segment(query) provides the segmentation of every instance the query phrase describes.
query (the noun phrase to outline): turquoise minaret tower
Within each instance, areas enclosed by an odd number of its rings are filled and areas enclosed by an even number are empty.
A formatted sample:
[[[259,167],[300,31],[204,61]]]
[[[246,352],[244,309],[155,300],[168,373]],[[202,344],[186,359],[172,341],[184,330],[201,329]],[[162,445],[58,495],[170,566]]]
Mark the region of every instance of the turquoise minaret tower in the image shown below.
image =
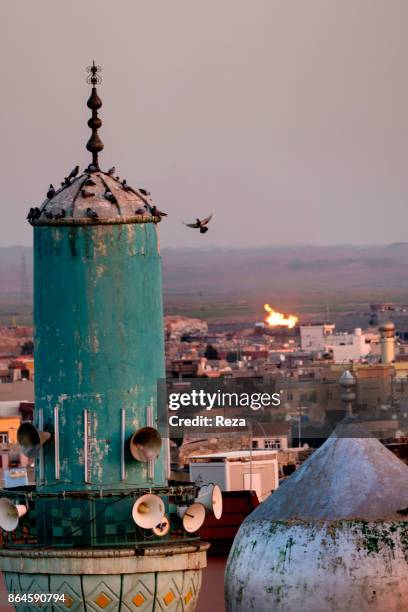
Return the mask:
[[[197,493],[195,485],[169,485],[167,478],[168,446],[156,429],[158,384],[164,377],[164,344],[161,266],[157,228],[162,216],[145,189],[134,189],[116,175],[115,169],[101,171],[98,158],[103,146],[98,133],[101,123],[98,112],[102,104],[96,89],[100,70],[94,63],[89,69],[90,96],[87,103],[92,115],[88,123],[92,133],[87,145],[93,159],[82,174],[76,166],[56,190],[51,184],[43,206],[31,209],[28,217],[34,232],[35,405],[34,424],[23,423],[18,434],[24,452],[35,459],[36,489],[3,492],[8,499],[29,509],[21,524],[30,530],[30,547],[21,549],[15,540],[0,552],[0,562],[11,594],[36,593],[62,594],[67,597],[53,602],[54,610],[194,610],[207,548],[195,535],[184,530],[176,508],[193,503]],[[31,610],[25,603],[14,600],[18,609]]]
[[[75,177],[43,204],[40,218],[34,221],[34,275],[35,357],[36,369],[35,386],[38,426],[53,431],[55,443],[43,445],[43,457],[38,458],[36,474],[39,490],[48,491],[75,489],[127,489],[143,484],[164,485],[166,477],[164,449],[151,467],[146,463],[126,460],[124,443],[137,429],[153,424],[157,414],[157,382],[164,377],[163,320],[161,266],[156,227],[160,217],[149,214],[152,205],[148,196],[123,184],[118,178],[99,169],[98,157],[94,156],[93,162],[82,175]],[[94,86],[88,104],[94,112],[101,104]],[[90,125],[100,125],[99,117],[90,118]],[[89,147],[95,147],[93,134]]]

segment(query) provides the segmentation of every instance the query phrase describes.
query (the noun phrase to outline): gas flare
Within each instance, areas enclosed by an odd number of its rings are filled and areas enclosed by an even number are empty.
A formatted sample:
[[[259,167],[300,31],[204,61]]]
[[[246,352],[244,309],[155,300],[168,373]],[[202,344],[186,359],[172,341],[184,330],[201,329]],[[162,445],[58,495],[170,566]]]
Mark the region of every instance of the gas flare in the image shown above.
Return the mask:
[[[290,329],[294,327],[298,322],[298,318],[294,315],[290,315],[286,316],[283,314],[276,311],[268,304],[264,304],[264,308],[268,315],[266,319],[266,323],[271,327],[278,326],[285,326]]]

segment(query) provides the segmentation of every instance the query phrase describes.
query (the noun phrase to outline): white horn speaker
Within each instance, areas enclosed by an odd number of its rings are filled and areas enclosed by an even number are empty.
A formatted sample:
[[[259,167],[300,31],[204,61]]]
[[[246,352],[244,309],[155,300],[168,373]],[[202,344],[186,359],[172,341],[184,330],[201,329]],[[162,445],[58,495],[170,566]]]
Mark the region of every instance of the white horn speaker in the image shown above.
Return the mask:
[[[132,457],[138,461],[143,462],[147,462],[156,458],[160,454],[162,442],[160,434],[155,428],[149,427],[145,427],[140,429],[133,434],[129,440],[129,447]]]
[[[209,512],[213,513],[216,519],[220,519],[222,515],[223,503],[221,490],[219,486],[212,484],[208,484],[200,488],[198,495],[195,501],[203,505]]]
[[[168,534],[170,529],[170,522],[167,516],[164,515],[159,524],[154,527],[153,529],[153,533],[157,536],[162,537]]]
[[[19,426],[17,433],[17,441],[20,447],[21,452],[29,458],[32,458],[36,456],[40,450],[42,445],[46,443],[51,437],[51,433],[39,430],[31,423],[25,422]]]
[[[165,514],[165,509],[163,501],[159,496],[152,494],[146,494],[137,499],[133,506],[132,515],[134,522],[140,527],[147,529],[153,529],[162,521]]]
[[[6,498],[0,498],[0,526],[3,530],[8,531],[14,531],[17,527],[19,523],[20,517],[24,516],[27,512],[27,506],[20,504],[14,504],[10,499]]]
[[[196,531],[201,527],[204,522],[205,518],[205,510],[204,506],[200,503],[193,503],[192,505],[186,506],[178,507],[178,514],[182,519],[184,529],[189,533],[192,533]]]

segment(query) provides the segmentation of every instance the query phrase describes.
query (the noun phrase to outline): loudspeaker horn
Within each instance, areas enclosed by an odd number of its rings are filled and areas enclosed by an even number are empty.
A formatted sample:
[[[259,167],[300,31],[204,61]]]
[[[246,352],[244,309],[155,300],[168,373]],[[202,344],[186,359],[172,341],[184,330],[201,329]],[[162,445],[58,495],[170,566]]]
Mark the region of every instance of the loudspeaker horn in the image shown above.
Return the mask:
[[[32,458],[36,456],[40,450],[42,445],[46,443],[51,438],[51,434],[49,432],[38,430],[31,422],[24,422],[19,426],[17,433],[17,441],[20,447],[21,452],[29,458]]]
[[[196,531],[201,527],[204,522],[206,513],[204,506],[200,503],[193,503],[192,505],[186,506],[178,507],[178,514],[182,519],[183,527],[188,533],[192,533]]]
[[[162,440],[159,432],[155,428],[149,427],[144,427],[134,433],[129,440],[129,447],[132,457],[138,461],[143,462],[147,462],[156,458],[157,458],[161,450]]]
[[[170,530],[170,522],[167,516],[165,515],[164,515],[159,524],[154,527],[153,529],[153,533],[157,536],[162,537],[168,534]]]
[[[6,498],[0,498],[0,527],[4,530],[9,532],[14,531],[17,527],[19,523],[20,518],[26,514],[28,509],[25,505],[21,504],[14,504],[10,499]]]
[[[134,522],[140,527],[147,529],[153,529],[162,521],[165,514],[165,509],[163,501],[159,496],[152,494],[146,494],[137,499],[133,506],[132,515]]]
[[[223,502],[221,490],[219,486],[215,484],[208,484],[201,487],[195,500],[195,502],[202,504],[209,512],[213,513],[216,519],[218,519],[222,516]]]

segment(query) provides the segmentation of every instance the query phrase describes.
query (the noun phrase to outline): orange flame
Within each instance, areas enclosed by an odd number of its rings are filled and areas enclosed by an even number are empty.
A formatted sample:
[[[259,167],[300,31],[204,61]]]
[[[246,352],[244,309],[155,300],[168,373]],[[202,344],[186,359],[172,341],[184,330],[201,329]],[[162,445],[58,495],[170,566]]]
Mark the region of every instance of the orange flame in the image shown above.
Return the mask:
[[[294,315],[288,315],[286,318],[284,314],[275,311],[269,304],[264,304],[264,308],[268,315],[266,319],[266,323],[271,327],[276,326],[285,326],[290,329],[294,327],[298,321],[298,317]]]

